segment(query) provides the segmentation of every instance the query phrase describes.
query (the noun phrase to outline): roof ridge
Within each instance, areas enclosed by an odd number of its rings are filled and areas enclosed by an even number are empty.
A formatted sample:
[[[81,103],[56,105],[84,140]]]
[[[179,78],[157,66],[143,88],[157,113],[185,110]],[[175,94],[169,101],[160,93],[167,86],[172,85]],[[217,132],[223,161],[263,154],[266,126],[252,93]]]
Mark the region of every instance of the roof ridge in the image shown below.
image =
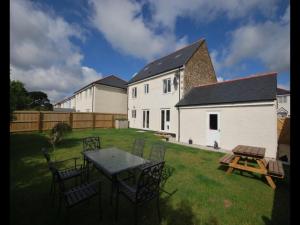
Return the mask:
[[[291,91],[283,88],[278,87],[276,88],[282,90],[287,91]]]
[[[174,51],[166,55],[152,61],[147,64],[142,68],[144,68],[148,65],[157,61],[161,59],[171,55],[179,51],[191,46],[192,45],[196,44],[198,42],[206,40],[204,38],[200,38],[200,39],[196,41],[181,48],[176,50],[177,51]]]
[[[266,76],[277,75],[277,72],[268,72],[270,73],[266,73],[256,74],[248,75],[247,77],[235,78],[237,79],[227,80],[223,81],[214,83],[206,84],[195,86],[195,88],[206,86],[221,84],[230,82],[234,82],[236,81],[250,79],[260,77]]]

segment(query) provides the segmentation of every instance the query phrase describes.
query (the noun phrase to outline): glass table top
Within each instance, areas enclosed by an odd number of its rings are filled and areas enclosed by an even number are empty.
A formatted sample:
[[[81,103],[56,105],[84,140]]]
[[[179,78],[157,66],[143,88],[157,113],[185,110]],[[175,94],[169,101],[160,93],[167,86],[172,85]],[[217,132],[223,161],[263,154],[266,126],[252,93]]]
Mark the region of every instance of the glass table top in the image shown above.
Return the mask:
[[[97,167],[103,170],[107,173],[111,175],[114,175],[121,172],[141,165],[148,162],[148,160],[142,158],[134,155],[130,153],[119,149],[115,147],[110,147],[112,148],[100,149],[101,150],[87,151],[83,152],[83,155]]]

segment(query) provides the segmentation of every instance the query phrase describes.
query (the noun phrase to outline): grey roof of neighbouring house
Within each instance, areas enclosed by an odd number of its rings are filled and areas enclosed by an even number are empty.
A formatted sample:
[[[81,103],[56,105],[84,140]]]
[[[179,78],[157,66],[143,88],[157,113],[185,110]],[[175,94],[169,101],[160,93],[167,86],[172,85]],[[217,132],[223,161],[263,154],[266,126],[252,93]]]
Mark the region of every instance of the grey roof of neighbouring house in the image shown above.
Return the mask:
[[[76,93],[93,84],[100,84],[108,86],[120,88],[125,89],[127,89],[127,81],[123,80],[118,77],[114,75],[109,75],[111,76],[108,76],[93,82],[89,84],[74,92],[75,93]]]
[[[158,59],[148,64],[133,77],[128,83],[128,84],[145,79],[164,72],[169,71],[173,69],[179,68],[185,64],[199,47],[204,41],[204,39],[200,39],[192,44],[187,46],[172,53],[168,55]]]
[[[291,93],[289,92],[291,91],[287,90],[281,88],[277,88],[277,95],[286,95]]]
[[[262,75],[247,77],[239,79],[221,82],[213,84],[199,86],[192,89],[186,94],[184,98],[179,101],[176,105],[176,107],[188,106],[205,105],[218,104],[231,103],[252,102],[274,100],[276,99],[276,95],[277,83],[276,73],[271,73]]]

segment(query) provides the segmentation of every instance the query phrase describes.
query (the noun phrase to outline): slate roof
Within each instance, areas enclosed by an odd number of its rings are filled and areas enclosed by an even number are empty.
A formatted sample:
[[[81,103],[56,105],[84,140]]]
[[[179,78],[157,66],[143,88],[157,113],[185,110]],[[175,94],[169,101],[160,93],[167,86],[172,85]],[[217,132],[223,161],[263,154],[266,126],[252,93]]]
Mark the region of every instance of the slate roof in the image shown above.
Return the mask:
[[[146,65],[143,69],[139,71],[137,75],[132,78],[128,83],[128,84],[145,79],[164,72],[174,69],[179,68],[185,64],[204,41],[204,39],[200,39],[192,44],[187,46],[172,53],[168,55],[158,59]]]
[[[74,92],[74,94],[93,84],[100,84],[108,86],[120,88],[125,89],[127,89],[127,81],[123,80],[118,77],[114,75],[109,75],[111,76],[108,76],[93,82]]]
[[[187,106],[206,105],[215,104],[234,103],[251,102],[262,101],[275,100],[276,96],[277,82],[276,73],[267,73],[269,74],[264,74],[233,80],[195,87],[188,92],[183,99],[182,99],[174,106],[178,107]]]
[[[290,92],[291,91],[287,90],[281,88],[277,88],[277,95],[283,95],[290,94]]]

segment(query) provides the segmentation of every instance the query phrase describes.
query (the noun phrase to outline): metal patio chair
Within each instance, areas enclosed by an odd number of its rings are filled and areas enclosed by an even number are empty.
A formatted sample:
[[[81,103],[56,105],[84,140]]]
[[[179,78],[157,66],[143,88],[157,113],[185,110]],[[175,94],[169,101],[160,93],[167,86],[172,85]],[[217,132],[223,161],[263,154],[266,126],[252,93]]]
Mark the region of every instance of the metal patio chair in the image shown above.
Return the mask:
[[[53,194],[53,202],[55,198],[55,195],[56,185],[58,181],[56,176],[50,167],[50,164],[55,165],[57,169],[57,173],[60,174],[61,179],[65,181],[68,180],[72,179],[76,179],[80,176],[80,181],[82,181],[83,169],[82,165],[78,164],[77,160],[81,158],[77,157],[74,157],[62,160],[56,161],[52,161],[49,152],[47,148],[42,148],[42,153],[47,161],[48,167],[52,175],[52,178],[50,190],[50,194]],[[61,168],[61,164],[71,160],[75,160],[73,166],[69,167],[65,167]]]
[[[50,168],[53,172],[57,178],[59,186],[59,206],[58,213],[60,213],[62,201],[63,201],[65,206],[68,210],[74,206],[85,201],[87,201],[93,197],[97,195],[99,196],[100,219],[102,219],[101,195],[101,183],[99,180],[88,183],[82,183],[69,189],[66,189],[65,185],[65,181],[61,174],[52,162],[50,162],[49,165]]]
[[[132,154],[137,155],[135,156],[143,157],[143,156],[145,141],[144,139],[135,139],[132,149]]]
[[[118,217],[119,197],[120,194],[126,197],[134,206],[134,213],[135,217],[134,222],[135,225],[137,224],[137,215],[138,217],[137,211],[140,206],[156,198],[157,204],[157,211],[160,222],[161,220],[159,204],[159,196],[160,184],[162,176],[162,172],[165,161],[161,162],[151,163],[144,167],[140,174],[138,179],[136,183],[134,182],[130,184],[130,178],[121,180],[122,179],[118,179],[117,192],[116,200],[115,217],[116,221]]]

